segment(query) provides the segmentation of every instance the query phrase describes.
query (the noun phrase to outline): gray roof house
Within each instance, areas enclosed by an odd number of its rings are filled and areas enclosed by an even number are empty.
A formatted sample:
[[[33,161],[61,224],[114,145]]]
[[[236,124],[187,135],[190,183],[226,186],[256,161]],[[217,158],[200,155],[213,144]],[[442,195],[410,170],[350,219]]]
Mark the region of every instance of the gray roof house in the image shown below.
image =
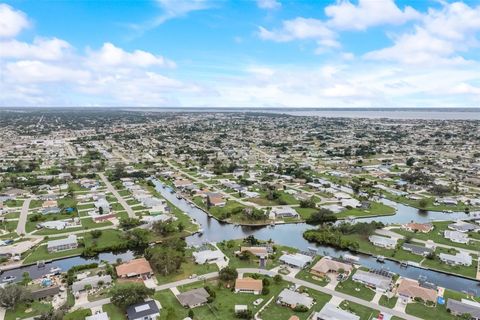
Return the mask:
[[[477,231],[480,230],[480,226],[478,225],[462,221],[458,221],[458,222],[448,225],[448,227],[449,229],[457,231],[466,233],[467,232]]]
[[[464,314],[469,314],[471,317],[471,319],[478,320],[480,319],[480,304],[471,300],[463,299],[461,301],[455,300],[451,298],[447,300],[447,309],[450,310],[451,314],[455,315],[456,316],[460,316]]]
[[[96,276],[88,277],[78,281],[72,283],[72,290],[73,292],[77,292],[81,291],[85,289],[85,286],[90,286],[93,288],[99,287],[99,283],[108,284],[112,283],[112,279],[110,275],[98,276],[97,274]]]
[[[413,244],[408,243],[404,243],[402,246],[403,249],[417,255],[426,256],[434,252],[435,251],[431,248],[428,248],[424,246]]]
[[[32,291],[31,292],[31,298],[35,300],[37,300],[48,297],[53,296],[59,293],[60,293],[60,286],[56,285],[57,286],[51,286]]]
[[[381,292],[385,292],[391,289],[392,282],[391,277],[385,276],[377,273],[364,271],[362,270],[357,270],[353,276],[352,275],[352,280],[374,288]]]
[[[287,265],[299,268],[304,268],[314,259],[310,256],[304,255],[302,254],[297,253],[293,254],[283,254],[279,259],[282,263],[287,264]]]
[[[453,242],[459,243],[468,244],[470,240],[468,235],[469,234],[458,231],[446,230],[444,232],[444,236],[447,240],[448,239]]]
[[[49,252],[54,252],[73,249],[78,247],[77,236],[75,235],[69,235],[67,238],[55,240],[48,241],[47,246],[48,253]]]
[[[157,304],[154,300],[147,300],[149,301],[142,302],[132,305],[127,308],[127,316],[128,320],[156,320],[160,315],[160,310]]]
[[[310,308],[312,307],[314,302],[313,298],[310,297],[306,295],[299,293],[289,289],[283,289],[280,293],[277,298],[277,303],[280,304],[288,306],[292,308],[296,306],[301,305],[308,307],[306,308]]]
[[[395,248],[397,244],[397,240],[396,238],[382,237],[384,236],[375,235],[371,235],[370,237],[369,235],[369,240],[373,245],[384,248],[391,249]]]
[[[274,215],[274,217],[298,217],[299,215],[292,207],[288,206],[284,206],[280,207],[276,207],[271,210],[270,215]]]
[[[203,304],[207,303],[208,296],[209,297],[210,297],[209,293],[203,288],[197,288],[180,294],[176,296],[178,301],[179,301],[182,306],[192,308],[203,305]]]
[[[328,303],[318,312],[313,315],[312,319],[315,320],[360,320],[360,317],[347,311],[341,309],[336,307],[334,304]]]

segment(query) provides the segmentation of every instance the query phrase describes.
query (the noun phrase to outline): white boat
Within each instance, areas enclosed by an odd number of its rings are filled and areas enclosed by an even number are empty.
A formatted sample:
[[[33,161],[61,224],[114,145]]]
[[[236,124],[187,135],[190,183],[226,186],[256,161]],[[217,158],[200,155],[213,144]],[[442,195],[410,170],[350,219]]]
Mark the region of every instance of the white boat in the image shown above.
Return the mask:
[[[51,273],[55,274],[60,273],[61,269],[60,267],[54,267],[50,268],[50,273]]]
[[[357,262],[361,259],[359,257],[347,254],[346,253],[343,257],[346,261]]]
[[[7,276],[3,278],[2,281],[3,282],[8,283],[12,282],[17,278],[14,276]]]
[[[380,255],[376,257],[376,260],[379,262],[383,263],[385,259],[385,257]]]

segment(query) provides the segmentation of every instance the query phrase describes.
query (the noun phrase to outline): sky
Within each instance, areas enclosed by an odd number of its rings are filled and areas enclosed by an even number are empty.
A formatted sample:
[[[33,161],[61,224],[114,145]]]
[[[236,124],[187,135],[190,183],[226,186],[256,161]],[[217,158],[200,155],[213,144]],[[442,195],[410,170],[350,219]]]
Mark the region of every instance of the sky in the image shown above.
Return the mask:
[[[83,0],[17,0],[4,2],[0,1],[0,106],[97,106],[237,108],[408,107],[480,107],[480,1],[406,0],[137,0]]]

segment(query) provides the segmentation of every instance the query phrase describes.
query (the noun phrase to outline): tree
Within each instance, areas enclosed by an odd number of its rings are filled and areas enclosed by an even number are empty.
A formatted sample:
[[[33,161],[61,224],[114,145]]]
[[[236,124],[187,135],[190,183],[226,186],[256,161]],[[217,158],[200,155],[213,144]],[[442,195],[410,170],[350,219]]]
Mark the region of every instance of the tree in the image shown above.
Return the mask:
[[[274,283],[277,284],[278,284],[283,280],[281,275],[278,274],[274,276],[273,279]]]
[[[148,288],[143,284],[137,283],[125,283],[121,284],[117,284],[110,290],[112,303],[118,307],[125,308],[131,305],[142,301],[146,298],[154,294],[155,290]]]
[[[21,284],[25,286],[30,282],[33,280],[31,278],[29,272],[24,272],[22,275],[22,279]]]
[[[103,215],[104,211],[103,207],[101,205],[98,209],[99,213],[99,215]]]
[[[429,202],[425,199],[420,199],[418,203],[420,208],[423,208],[427,207],[428,203]]]
[[[185,241],[181,240],[172,240],[162,244],[162,246],[158,246],[152,247],[147,249],[145,256],[149,261],[155,271],[165,276],[173,273],[179,270],[180,267],[185,258],[185,249],[186,245]]]
[[[29,299],[29,293],[25,287],[12,284],[7,286],[4,288],[0,288],[0,306],[6,309],[10,309],[15,307],[16,305],[20,304],[25,301]]]
[[[412,157],[408,158],[406,161],[406,165],[410,167],[413,166],[414,162],[415,164],[415,159]]]
[[[102,234],[102,230],[91,230],[90,233],[93,239],[98,239]]]
[[[65,316],[65,312],[62,310],[56,310],[52,309],[48,311],[41,313],[39,316],[35,317],[35,320],[58,320],[67,319]]]
[[[238,278],[238,273],[236,269],[228,266],[219,271],[219,279],[225,281],[232,281]]]
[[[128,231],[126,235],[128,246],[131,248],[145,247],[148,245],[149,241],[150,235],[149,231],[142,229],[136,228],[138,229],[133,229]]]
[[[157,234],[164,236],[168,235],[176,231],[176,229],[172,222],[166,221],[156,221],[152,226],[152,230]]]
[[[121,218],[120,221],[120,227],[125,230],[131,229],[140,225],[141,223],[140,219],[127,217],[125,218]]]
[[[333,212],[330,210],[323,208],[322,208],[317,211],[311,214],[305,221],[309,224],[318,225],[316,224],[332,223],[336,221],[337,219]]]
[[[246,237],[243,241],[245,243],[251,245],[255,245],[259,244],[259,241],[252,235],[250,235]]]

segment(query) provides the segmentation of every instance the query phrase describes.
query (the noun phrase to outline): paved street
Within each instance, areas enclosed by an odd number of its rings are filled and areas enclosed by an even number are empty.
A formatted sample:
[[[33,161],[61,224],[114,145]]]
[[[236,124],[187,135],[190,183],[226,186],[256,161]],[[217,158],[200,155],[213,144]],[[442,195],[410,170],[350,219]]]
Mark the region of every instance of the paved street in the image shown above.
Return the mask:
[[[104,182],[106,186],[108,191],[112,193],[125,210],[130,218],[136,218],[136,216],[134,212],[124,199],[119,194],[114,187],[108,180],[103,173],[98,173],[98,174],[103,182]]]
[[[19,217],[16,231],[18,235],[22,235],[26,233],[26,229],[25,229],[30,203],[32,199],[31,198],[27,198],[23,203],[20,215]]]

